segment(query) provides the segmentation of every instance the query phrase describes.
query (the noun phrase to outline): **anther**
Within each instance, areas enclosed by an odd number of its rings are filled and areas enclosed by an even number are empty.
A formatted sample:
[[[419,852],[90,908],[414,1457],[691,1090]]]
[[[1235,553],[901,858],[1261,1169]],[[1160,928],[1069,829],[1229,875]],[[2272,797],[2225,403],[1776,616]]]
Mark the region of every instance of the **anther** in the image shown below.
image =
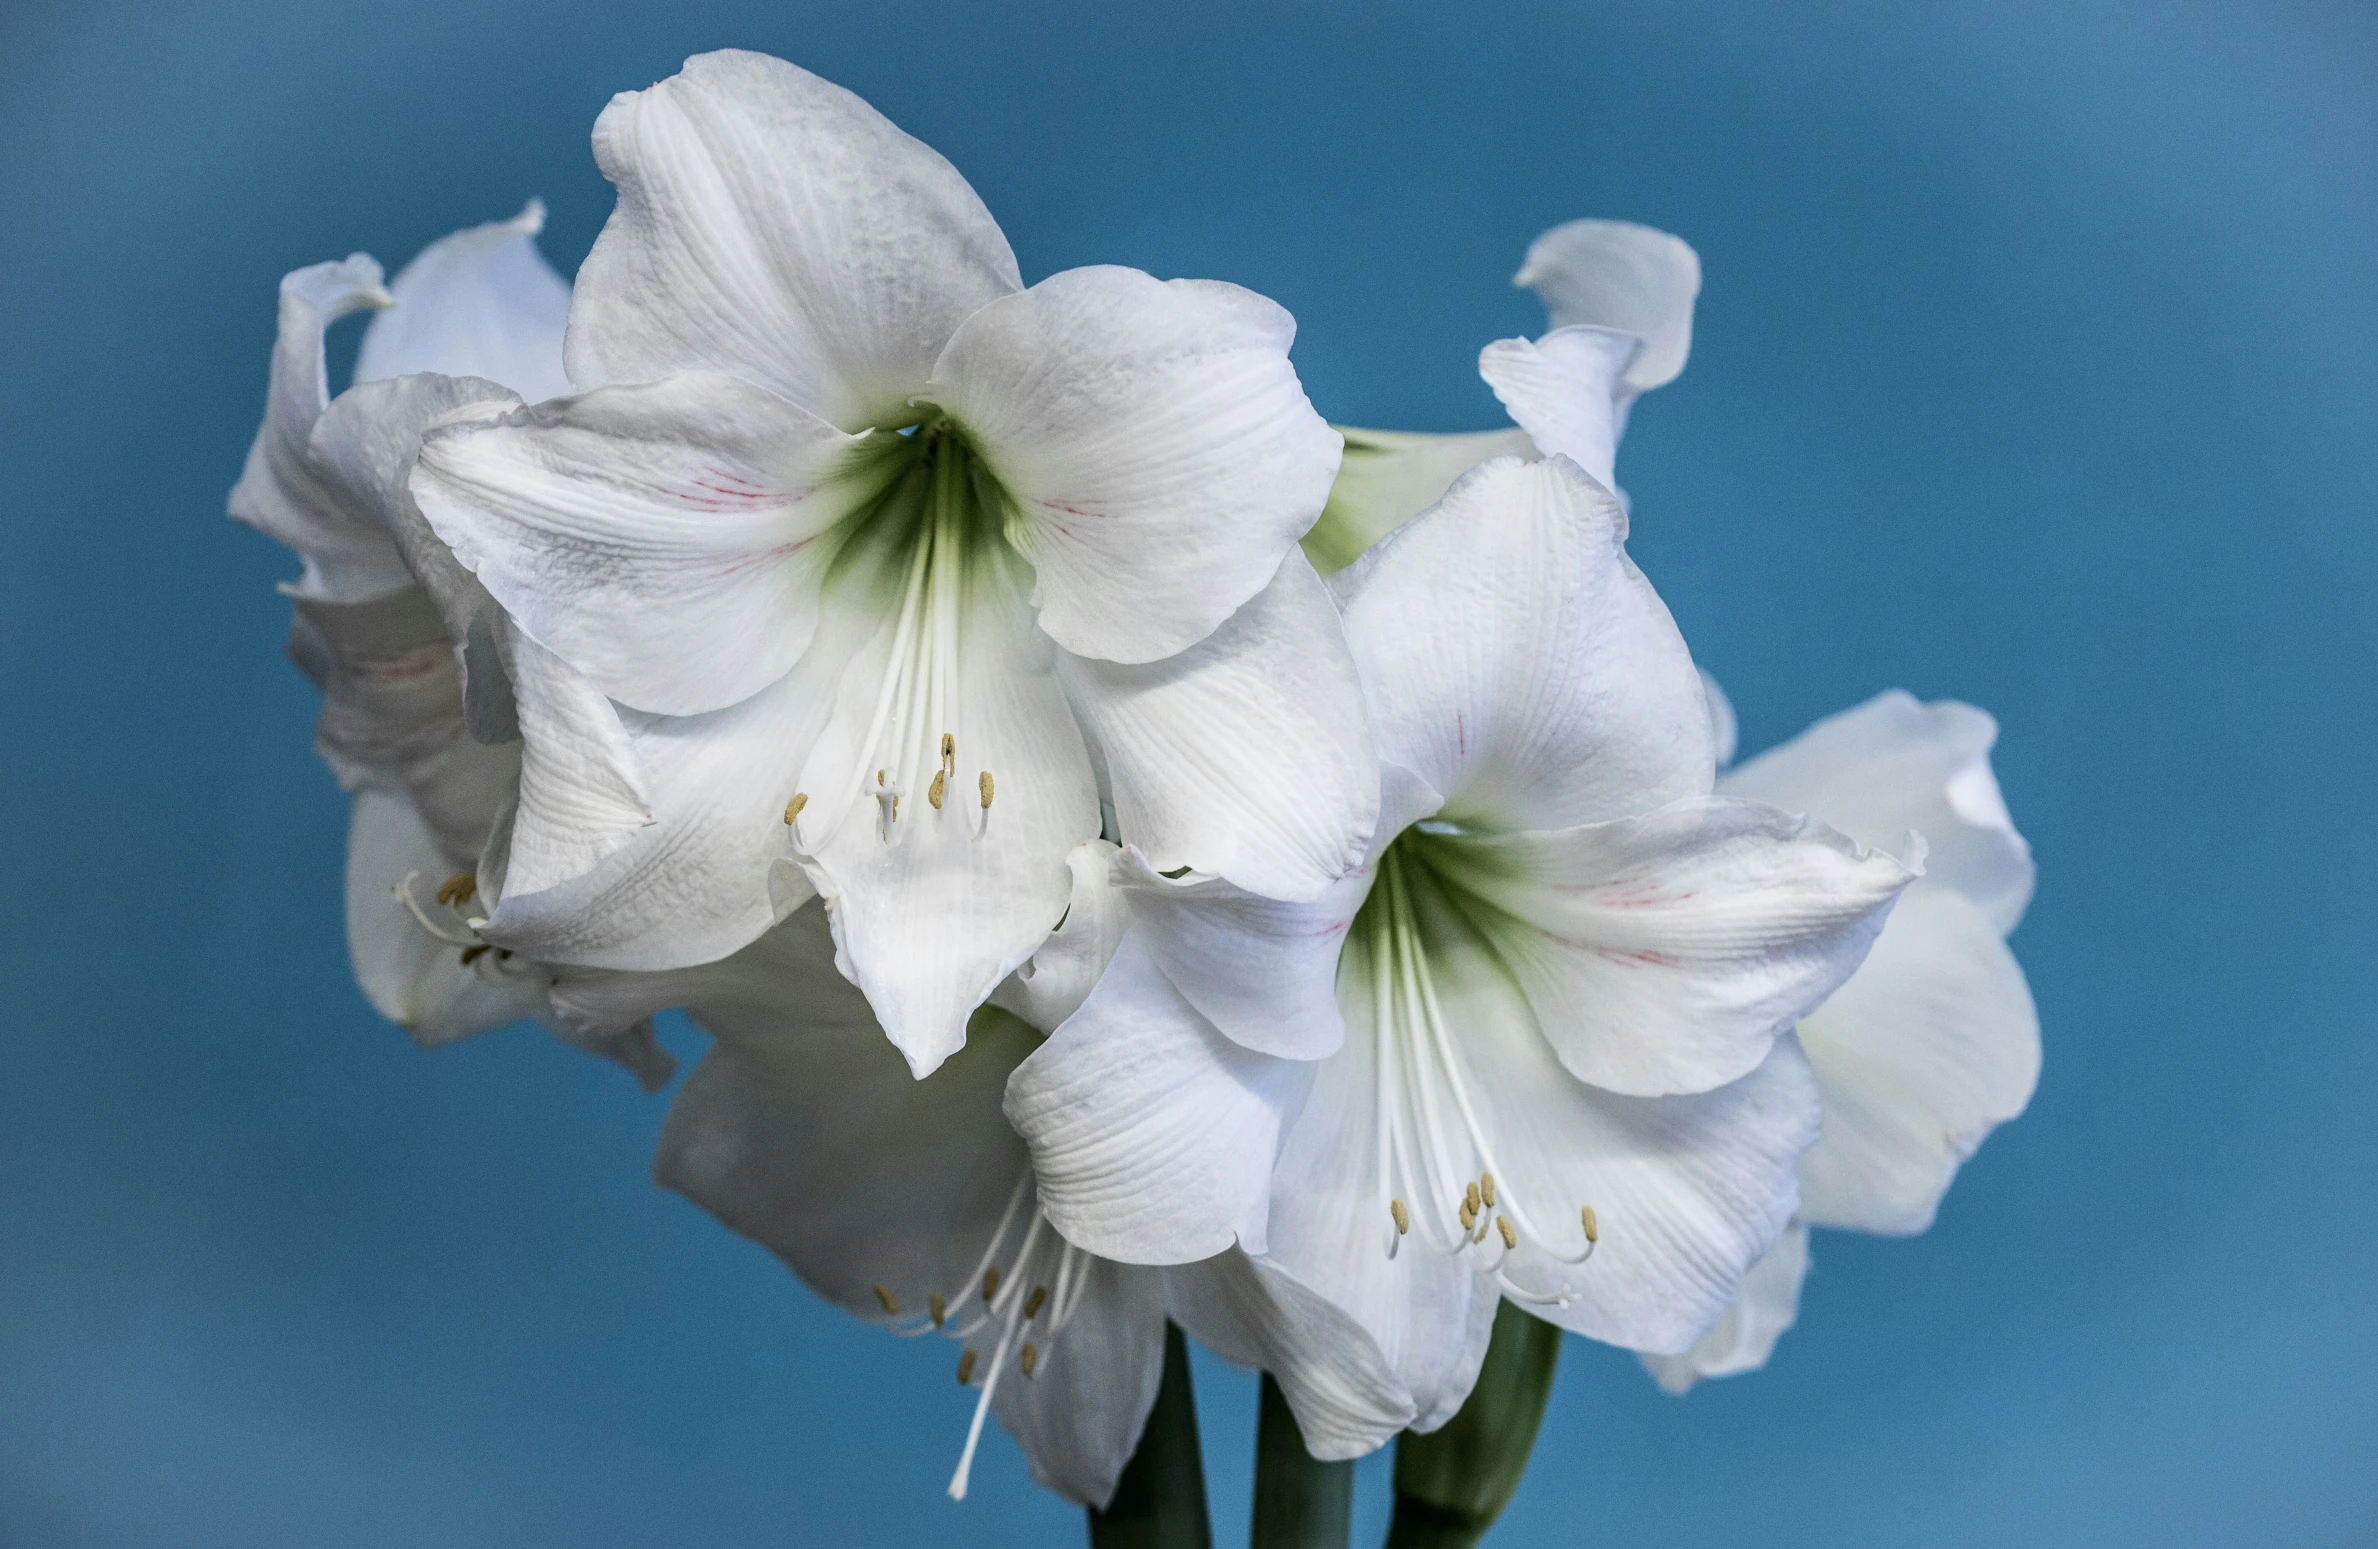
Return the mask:
[[[1020,1371],[1027,1380],[1033,1377],[1037,1361],[1037,1348],[1034,1343],[1026,1342],[1022,1347],[1020,1354]]]
[[[477,881],[474,873],[462,872],[450,877],[437,888],[436,899],[441,904],[450,906],[473,899],[477,890]]]
[[[938,811],[942,809],[946,777],[946,772],[937,771],[929,784],[927,794],[928,801],[932,808]]]
[[[488,944],[482,943],[461,949],[460,960],[464,966],[470,966],[492,949]]]
[[[895,794],[891,797],[890,814],[891,820],[896,822],[898,816],[899,796]]]
[[[1581,1224],[1585,1238],[1590,1243],[1598,1243],[1598,1223],[1594,1209],[1590,1206],[1581,1207]]]
[[[806,806],[809,799],[806,793],[797,793],[788,803],[784,809],[783,822],[789,826],[795,823],[797,819]]]
[[[957,1379],[961,1385],[969,1385],[977,1362],[977,1353],[972,1347],[962,1350],[957,1369]]]
[[[1044,1285],[1035,1287],[1028,1297],[1023,1312],[1024,1318],[1028,1320],[1034,1318],[1047,1300],[1048,1288]]]
[[[1479,1212],[1477,1200],[1474,1196],[1465,1199],[1459,1210],[1460,1225],[1465,1232],[1473,1228],[1476,1224]]]
[[[1399,1236],[1407,1234],[1410,1226],[1409,1212],[1403,1200],[1398,1198],[1390,1200],[1390,1213]]]
[[[1498,1215],[1495,1224],[1507,1251],[1517,1249],[1517,1234],[1508,1217]]]
[[[994,793],[994,781],[991,772],[985,770],[980,772],[978,780],[981,806],[985,811],[991,807]]]
[[[940,748],[940,755],[946,763],[954,758],[954,736],[946,731],[941,737]]]
[[[985,1268],[982,1280],[981,1297],[988,1303],[996,1294],[1001,1278],[1000,1272],[996,1264]]]
[[[897,1301],[891,1292],[880,1283],[872,1287],[875,1296],[886,1316],[898,1316],[900,1308]]]
[[[944,1325],[946,1316],[946,1305],[943,1295],[937,1291],[928,1294],[928,1310],[931,1323],[937,1329]]]
[[[1468,1211],[1474,1214],[1482,1205],[1482,1192],[1479,1184],[1474,1181],[1466,1185],[1464,1199]],[[1489,1199],[1483,1203],[1492,1203]]]
[[[1491,1170],[1481,1173],[1479,1183],[1482,1200],[1487,1207],[1493,1207],[1496,1202],[1495,1184]]]
[[[876,774],[876,781],[879,787],[886,785],[886,769],[879,768]]]

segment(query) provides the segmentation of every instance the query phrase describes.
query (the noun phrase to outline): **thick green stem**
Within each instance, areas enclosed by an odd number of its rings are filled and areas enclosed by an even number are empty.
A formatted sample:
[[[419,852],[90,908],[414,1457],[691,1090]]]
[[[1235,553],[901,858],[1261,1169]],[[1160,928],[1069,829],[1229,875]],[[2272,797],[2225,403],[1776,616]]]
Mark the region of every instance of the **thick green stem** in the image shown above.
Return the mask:
[[[1136,1449],[1122,1473],[1108,1508],[1088,1510],[1088,1534],[1092,1549],[1210,1549],[1211,1537],[1186,1342],[1178,1326],[1167,1325],[1162,1383]]]
[[[1293,1413],[1276,1381],[1266,1372],[1261,1382],[1250,1549],[1347,1549],[1351,1537],[1353,1461],[1322,1462],[1310,1456]]]
[[[1406,1433],[1398,1439],[1394,1479],[1397,1497],[1386,1549],[1469,1549],[1481,1539],[1512,1497],[1528,1460],[1551,1387],[1562,1332],[1506,1301],[1498,1307],[1492,1338],[1476,1387],[1452,1420],[1433,1434]]]

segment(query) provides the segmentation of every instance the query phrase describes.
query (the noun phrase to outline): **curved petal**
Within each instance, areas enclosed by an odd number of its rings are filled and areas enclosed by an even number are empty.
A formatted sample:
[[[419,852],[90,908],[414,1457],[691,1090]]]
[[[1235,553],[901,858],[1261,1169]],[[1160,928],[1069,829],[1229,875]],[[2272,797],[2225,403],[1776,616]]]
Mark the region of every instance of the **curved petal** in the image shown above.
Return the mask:
[[[1439,505],[1393,535],[1339,580],[1347,634],[1372,704],[1374,742],[1380,759],[1415,773],[1446,797],[1445,819],[1497,828],[1556,828],[1626,816],[1711,789],[1710,724],[1697,671],[1664,605],[1622,548],[1625,518],[1611,495],[1561,458],[1533,464],[1498,459],[1462,478]]]
[[[1412,1423],[1416,1413],[1411,1398],[1370,1336],[1347,1314],[1271,1264],[1234,1248],[1203,1262],[1163,1270],[1169,1315],[1193,1336],[1233,1364],[1270,1373],[1277,1380],[1294,1413],[1308,1452],[1322,1461],[1366,1455]]]
[[[1727,793],[1813,814],[1869,846],[1896,845],[1907,831],[1921,832],[1927,843],[1927,886],[1946,886],[1969,897],[2003,935],[2019,921],[2032,893],[2036,871],[2026,842],[2013,826],[1988,760],[1998,729],[1988,713],[1956,701],[1919,702],[1903,691],[1892,690],[1814,724],[1799,736],[1730,770],[1722,784]]]
[[[1825,1133],[1801,1163],[1802,1214],[1814,1223],[1897,1235],[1926,1230],[1957,1169],[1994,1126],[2019,1114],[2032,1096],[2041,1060],[2038,1018],[2021,970],[1988,919],[1960,893],[1920,886],[1902,898],[1861,969],[1801,1025],[1801,1039],[1815,1068],[1825,1104]]]
[[[280,282],[278,334],[272,355],[265,415],[228,502],[229,515],[295,550],[304,565],[300,579],[288,588],[292,595],[346,602],[369,600],[414,585],[388,535],[366,513],[353,510],[323,479],[306,454],[309,437],[329,401],[322,338],[329,323],[357,311],[390,304],[376,261],[357,253],[347,259],[293,271]]]
[[[1178,995],[1134,937],[1129,934],[1084,1007],[1016,1070],[1004,1102],[1009,1120],[1030,1144],[1045,1213],[1067,1238],[1090,1252],[1132,1263],[1186,1263],[1207,1258],[1235,1244],[1260,1252],[1265,1234],[1265,1200],[1280,1129],[1310,1080],[1311,1065],[1254,1054],[1224,1039]]]
[[[513,692],[522,745],[518,813],[513,824],[506,885],[511,892],[532,895],[584,875],[656,820],[631,739],[612,704],[584,678],[505,618],[495,626],[495,649]]]
[[[1166,1290],[1162,1271],[1085,1257],[1081,1297],[1058,1337],[1049,1343],[1029,1380],[1008,1380],[996,1390],[992,1408],[1023,1450],[1035,1482],[1077,1503],[1103,1508],[1111,1502],[1119,1476],[1135,1451],[1161,1384]]]
[[[1737,714],[1731,700],[1715,677],[1704,668],[1700,674],[1710,719],[1714,764],[1721,771],[1733,763],[1738,748],[1739,734]]]
[[[534,240],[546,221],[544,203],[533,198],[515,218],[464,229],[430,244],[398,273],[388,289],[393,304],[375,316],[365,330],[354,371],[357,385],[425,372],[499,382],[526,400],[538,401],[568,393],[569,383],[563,364],[563,340],[570,304],[570,286],[538,253]]]
[[[1534,460],[1539,454],[1535,442],[1521,429],[1449,434],[1382,431],[1336,426],[1344,441],[1343,459],[1320,518],[1299,542],[1317,571],[1325,575],[1344,569],[1376,542],[1441,499],[1457,477],[1488,460],[1509,455]]]
[[[1551,229],[1534,240],[1513,283],[1534,290],[1547,307],[1554,329],[1591,324],[1641,336],[1647,345],[1626,374],[1625,388],[1632,395],[1669,383],[1683,371],[1690,349],[1694,302],[1701,284],[1700,263],[1692,248],[1674,235],[1629,222],[1579,219]]]
[[[807,648],[815,631],[819,590],[839,545],[820,539],[880,496],[894,461],[780,397],[730,377],[687,374],[648,386],[603,389],[485,420],[451,424],[431,433],[421,448],[409,488],[431,527],[525,630],[615,700],[656,713],[693,715],[735,704],[782,676]]]
[[[1378,816],[1378,784],[1361,687],[1335,609],[1308,561],[1292,550],[1268,586],[1198,644],[1162,662],[1130,666],[1067,655],[1058,660],[1067,695],[1101,757],[1122,835],[1160,871],[1185,867],[1221,876],[1256,894],[1287,899],[1313,899],[1361,863]]]
[[[1772,1041],[1843,983],[1862,962],[1892,903],[1916,873],[1888,855],[1865,850],[1822,824],[1758,804],[1713,797],[1672,804],[1640,817],[1561,831],[1496,835],[1410,835],[1416,853],[1469,901],[1465,910],[1508,966],[1567,1070],[1595,1086],[1640,1096],[1704,1091],[1743,1076],[1765,1060]]]
[[[1115,862],[1115,884],[1126,900],[1139,942],[1184,1000],[1214,1029],[1249,1051],[1291,1059],[1319,1059],[1335,1051],[1345,1034],[1334,986],[1345,935],[1375,880],[1372,868],[1364,866],[1309,903],[1284,903],[1248,892],[1219,877],[1163,875],[1132,847]]]
[[[849,92],[781,60],[737,49],[690,57],[680,73],[645,91],[616,95],[594,126],[598,166],[618,188],[619,203],[579,274],[566,345],[570,378],[580,388],[649,381],[682,371],[724,371],[764,386],[845,430],[909,423],[909,404],[961,320],[1021,283],[1010,247],[972,189],[949,163]]]
[[[934,368],[930,397],[959,422],[1009,498],[1007,534],[1036,570],[1040,627],[1073,654],[1129,664],[1160,660],[1199,642],[1273,579],[1285,554],[1319,515],[1339,465],[1340,440],[1309,404],[1287,356],[1295,325],[1285,310],[1253,292],[1211,281],[1159,281],[1137,270],[1107,266],[1066,271],[986,306],[961,326]]]
[[[1100,838],[1077,845],[1067,858],[1072,892],[1063,919],[1039,949],[992,993],[991,1003],[1009,1011],[1044,1033],[1055,1029],[1081,1007],[1112,957],[1127,924],[1122,894],[1110,883],[1110,870],[1118,849]]]
[[[1766,1364],[1778,1339],[1796,1321],[1800,1291],[1808,1266],[1808,1226],[1795,1222],[1776,1245],[1746,1273],[1735,1303],[1688,1350],[1676,1355],[1641,1355],[1641,1363],[1667,1393],[1680,1396],[1702,1378],[1724,1377],[1757,1370]]]
[[[1618,399],[1628,367],[1644,347],[1642,339],[1630,333],[1590,325],[1560,328],[1535,341],[1511,338],[1490,344],[1481,352],[1479,372],[1544,456],[1566,456],[1606,488],[1616,489],[1614,461],[1622,426]]]

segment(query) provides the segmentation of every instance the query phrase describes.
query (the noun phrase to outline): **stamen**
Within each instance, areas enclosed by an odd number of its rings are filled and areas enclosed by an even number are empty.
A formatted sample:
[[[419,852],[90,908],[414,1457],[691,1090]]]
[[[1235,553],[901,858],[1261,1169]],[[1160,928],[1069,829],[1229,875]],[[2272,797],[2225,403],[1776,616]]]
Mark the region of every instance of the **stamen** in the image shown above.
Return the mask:
[[[879,787],[886,786],[886,770],[880,767],[876,773],[876,782]]]
[[[954,760],[954,736],[946,731],[942,736],[940,744],[940,755],[946,766]]]
[[[461,949],[460,962],[467,968],[492,949],[488,943],[480,943]]]
[[[977,1363],[977,1351],[969,1347],[962,1350],[957,1369],[957,1379],[961,1385],[969,1385]]]
[[[1390,1200],[1390,1213],[1399,1236],[1407,1234],[1410,1229],[1410,1218],[1406,1204],[1401,1198]]]
[[[1001,1278],[1000,1270],[995,1264],[986,1268],[983,1274],[981,1285],[981,1296],[986,1303],[990,1302],[996,1294]]]
[[[1517,1246],[1516,1232],[1508,1217],[1497,1215],[1495,1224],[1507,1251],[1515,1250]]]
[[[1037,1361],[1037,1346],[1027,1341],[1022,1347],[1020,1354],[1020,1371],[1027,1380],[1033,1377]]]
[[[937,1291],[928,1294],[928,1310],[932,1326],[937,1329],[943,1327],[946,1319],[946,1306],[943,1295]]]
[[[890,1291],[883,1285],[877,1284],[872,1287],[874,1294],[886,1316],[898,1316],[900,1310],[898,1302]]]
[[[1478,1183],[1474,1181],[1466,1185],[1464,1198],[1467,1209],[1474,1214],[1482,1205],[1482,1192]]]
[[[1491,1208],[1496,1204],[1496,1196],[1494,1178],[1491,1171],[1484,1171],[1480,1178],[1480,1191],[1484,1204]]]
[[[456,933],[430,919],[413,894],[413,886],[419,879],[419,872],[407,873],[392,891],[395,898],[427,935],[448,945],[465,948],[478,944],[476,933]]]
[[[1589,1205],[1581,1208],[1581,1224],[1585,1238],[1589,1244],[1598,1243],[1598,1223],[1594,1209]]]
[[[980,772],[978,779],[981,808],[986,811],[992,806],[994,792],[994,781],[991,772],[985,770]]]
[[[928,786],[927,799],[932,808],[937,811],[942,808],[946,777],[946,771],[937,771]]]
[[[797,793],[784,808],[783,821],[788,827],[794,824],[806,806],[809,799],[806,793]]]
[[[439,903],[450,907],[461,902],[467,902],[475,896],[477,889],[477,880],[474,873],[463,872],[453,875],[441,884],[435,895]]]
[[[1460,1224],[1466,1233],[1475,1226],[1479,1211],[1477,1201],[1474,1194],[1463,1202],[1459,1211]]]
[[[1048,1286],[1043,1285],[1034,1287],[1024,1306],[1023,1315],[1027,1320],[1035,1318],[1046,1301],[1048,1294]]]

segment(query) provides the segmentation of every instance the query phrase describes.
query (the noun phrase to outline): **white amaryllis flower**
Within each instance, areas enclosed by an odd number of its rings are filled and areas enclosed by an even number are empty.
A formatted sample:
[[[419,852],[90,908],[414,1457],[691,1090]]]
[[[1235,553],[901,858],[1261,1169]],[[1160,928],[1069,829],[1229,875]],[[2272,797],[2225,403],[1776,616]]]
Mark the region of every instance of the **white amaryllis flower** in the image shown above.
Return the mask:
[[[423,444],[410,489],[429,525],[535,647],[616,705],[640,809],[597,762],[592,792],[523,781],[519,831],[576,838],[527,865],[516,851],[489,938],[542,957],[645,970],[716,959],[752,940],[814,890],[827,898],[841,961],[920,1075],[960,1046],[972,1011],[1045,937],[1066,906],[1068,851],[1101,831],[1101,781],[1121,826],[1160,867],[1196,865],[1270,897],[1311,898],[1359,861],[1376,809],[1357,686],[1321,587],[1295,542],[1322,509],[1340,442],[1308,405],[1287,358],[1293,322],[1269,300],[1227,285],[1087,267],[1024,288],[1004,237],[959,173],[851,94],[775,58],[728,51],[697,57],[659,86],[615,98],[595,127],[596,156],[620,203],[577,280],[567,341],[573,397],[438,429]]]
[[[1213,876],[1167,877],[1128,852],[1120,865],[1133,927],[1098,990],[1010,1082],[1007,1112],[1031,1144],[1049,1217],[1076,1243],[1129,1262],[1197,1258],[1233,1244],[1352,1314],[1394,1362],[1424,1430],[1448,1419],[1473,1383],[1498,1297],[1508,1295],[1569,1329],[1636,1348],[1682,1350],[1730,1303],[1742,1272],[1774,1243],[1795,1207],[1794,1164],[1817,1130],[1816,1092],[1790,1026],[1853,970],[1911,869],[1819,824],[1712,792],[1711,732],[1697,672],[1663,605],[1624,552],[1625,514],[1609,490],[1561,457],[1489,462],[1337,580],[1387,785],[1373,863],[1312,904],[1274,904]]]
[[[1955,701],[1924,704],[1895,690],[1814,725],[1800,736],[1720,776],[1719,790],[1816,816],[1869,843],[1913,829],[1929,841],[1927,874],[1906,891],[1859,971],[1799,1026],[1824,1108],[1824,1134],[1800,1160],[1800,1217],[1786,1237],[1746,1278],[1734,1308],[1687,1352],[1644,1359],[1664,1388],[1681,1393],[1697,1379],[1758,1369],[1796,1316],[1810,1224],[1901,1236],[1926,1230],[1959,1167],[1994,1126],[2020,1114],[2034,1089],[2041,1060],[2038,1020],[2022,971],[2004,942],[2032,896],[2034,869],[2027,845],[2012,824],[1988,760],[1998,730],[1987,713]]]
[[[1225,1357],[1272,1370],[1314,1418],[1315,1446],[1345,1457],[1411,1417],[1376,1347],[1343,1314],[1235,1252],[1173,1270],[1132,1266],[1093,1256],[1064,1241],[1043,1216],[1025,1148],[999,1112],[1009,1072],[1041,1039],[1024,1016],[1063,1019],[1089,990],[1114,943],[1120,912],[1104,880],[1112,847],[1092,841],[1074,855],[1075,898],[1063,927],[974,1020],[967,1044],[925,1079],[915,1080],[885,1038],[863,995],[834,969],[834,945],[820,906],[808,906],[721,963],[654,974],[565,969],[556,1003],[594,1032],[679,1004],[716,1040],[677,1096],[660,1138],[655,1176],[776,1253],[816,1291],[858,1317],[907,1337],[937,1335],[959,1343],[957,1378],[978,1392],[949,1493],[964,1496],[986,1413],[996,1413],[1024,1450],[1036,1481],[1080,1503],[1106,1506],[1158,1393],[1166,1315],[1192,1319]]]
[[[1513,283],[1534,290],[1548,309],[1551,331],[1539,339],[1498,340],[1481,351],[1480,372],[1513,418],[1516,428],[1463,434],[1435,434],[1338,427],[1346,440],[1343,464],[1323,514],[1302,542],[1306,552],[1325,574],[1340,569],[1392,530],[1437,501],[1460,475],[1491,457],[1565,455],[1615,492],[1615,453],[1635,398],[1680,376],[1689,354],[1694,305],[1701,279],[1698,256],[1680,237],[1620,220],[1576,220],[1547,231],[1533,242]]]
[[[429,247],[383,289],[379,265],[364,255],[296,271],[284,279],[265,419],[230,503],[232,514],[290,545],[305,564],[295,584],[290,655],[325,694],[315,744],[352,797],[346,891],[347,935],[358,983],[373,1006],[429,1046],[545,1012],[550,974],[473,933],[480,853],[521,779],[521,746],[468,736],[459,659],[437,599],[420,585],[387,518],[389,467],[448,404],[380,385],[359,386],[331,402],[326,389],[322,333],[337,317],[376,307],[360,351],[357,378],[430,370],[514,378],[544,389],[558,380],[567,288],[533,248],[544,212],[533,202],[518,218],[461,231]],[[671,1067],[645,1027],[626,1027],[593,1046],[657,1087]],[[518,402],[484,381],[477,397]]]

